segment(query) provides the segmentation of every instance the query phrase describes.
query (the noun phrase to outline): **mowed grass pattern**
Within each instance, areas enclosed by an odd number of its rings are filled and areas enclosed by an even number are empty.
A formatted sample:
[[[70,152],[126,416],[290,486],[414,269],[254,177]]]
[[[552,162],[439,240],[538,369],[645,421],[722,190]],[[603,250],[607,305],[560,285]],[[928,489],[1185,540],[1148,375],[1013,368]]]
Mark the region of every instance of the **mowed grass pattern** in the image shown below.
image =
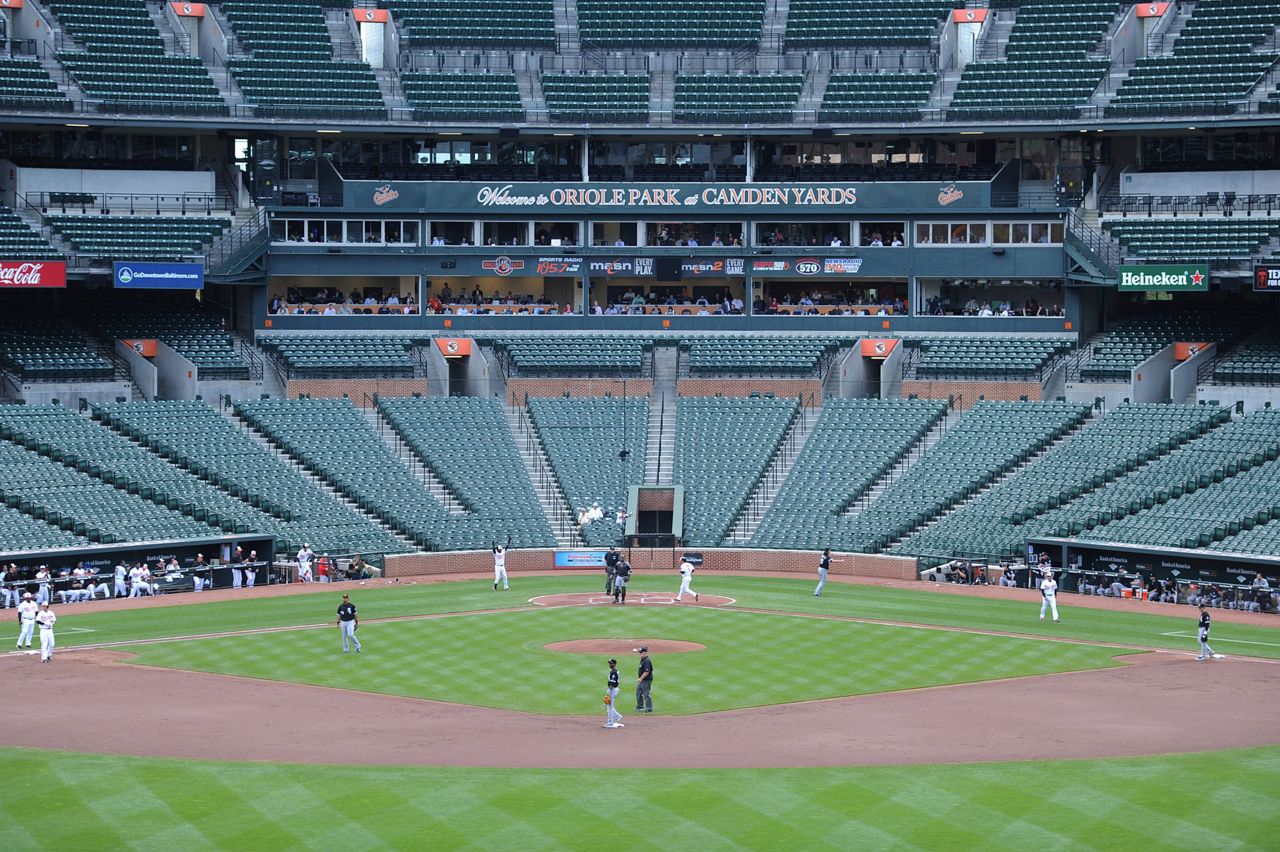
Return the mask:
[[[0,776],[11,780],[0,800],[0,849],[49,849],[456,849],[536,850],[903,849],[1274,849],[1280,818],[1274,799],[1280,787],[1280,746],[1249,750],[1125,759],[933,766],[756,770],[535,770],[314,766],[197,762],[0,749]]]
[[[552,714],[596,713],[608,655],[579,655],[545,650],[545,644],[572,639],[614,638],[683,640],[702,643],[705,651],[655,656],[654,711],[683,714],[1110,666],[1117,651],[1092,646],[793,616],[679,607],[574,607],[365,624],[358,630],[365,652],[342,654],[337,627],[159,643],[132,647],[140,663]],[[629,654],[621,659],[625,685],[633,678],[638,655]]]

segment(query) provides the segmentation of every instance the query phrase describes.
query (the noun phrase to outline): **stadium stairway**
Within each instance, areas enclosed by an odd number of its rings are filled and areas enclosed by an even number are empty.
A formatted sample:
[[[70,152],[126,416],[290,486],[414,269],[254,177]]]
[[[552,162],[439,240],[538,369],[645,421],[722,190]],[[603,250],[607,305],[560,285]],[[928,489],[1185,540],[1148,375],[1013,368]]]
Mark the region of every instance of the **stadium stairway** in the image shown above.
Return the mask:
[[[952,412],[948,409],[932,428],[924,433],[906,452],[900,460],[877,480],[842,513],[851,516],[859,514],[867,508],[896,482],[904,476],[911,467],[922,459],[945,434],[951,421]]]
[[[170,55],[187,56],[195,56],[197,52],[193,49],[190,37],[187,33],[178,31],[172,26],[168,17],[163,14],[164,5],[154,0],[148,0],[146,7],[149,16],[159,32],[165,47],[165,51]]]
[[[831,70],[816,64],[807,74],[794,110],[794,120],[798,123],[810,123],[821,108],[831,76]]]
[[[234,410],[227,410],[222,413],[233,425],[282,462],[291,468],[300,476],[318,488],[330,498],[346,507],[390,535],[408,550],[416,552],[420,549],[416,543],[381,519],[367,512],[356,503],[338,491],[291,456],[273,444],[256,428],[245,419],[241,418]]]
[[[519,70],[514,73],[520,96],[522,108],[530,121],[549,120],[549,113],[540,74],[535,71],[527,70]]]
[[[966,498],[954,504],[944,511],[916,527],[903,533],[883,548],[882,552],[894,552],[895,547],[910,538],[927,530],[981,497],[985,493],[1001,486],[1021,471],[1058,447],[1070,440],[1088,426],[1095,422],[1092,411],[1082,419],[1075,423],[1060,436],[1046,444]]]
[[[584,543],[576,524],[574,513],[555,475],[542,443],[538,440],[526,409],[521,406],[503,405],[506,421],[543,511],[556,539],[557,546],[564,548],[583,547]]]
[[[333,59],[341,61],[362,61],[362,51],[357,41],[354,18],[349,10],[338,8],[325,8],[324,13],[325,22],[333,49]]]
[[[732,525],[723,543],[727,545],[744,546],[750,541],[763,518],[772,506],[777,495],[808,440],[820,416],[820,410],[802,408],[784,436],[782,444]]]
[[[998,10],[996,18],[978,43],[976,54],[976,61],[983,62],[992,62],[1004,60],[1006,56],[1006,48],[1016,20],[1016,9],[1012,8]]]
[[[670,483],[674,463],[676,410],[678,397],[677,380],[679,369],[680,349],[676,346],[662,346],[653,348],[653,392],[650,399],[646,457],[645,462],[645,484]]]
[[[579,36],[579,24],[577,4],[576,0],[553,0],[553,17],[559,55],[568,60],[578,59],[581,55],[581,44]]]
[[[445,508],[452,515],[465,515],[468,511],[457,498],[420,458],[386,419],[379,407],[359,408],[371,425],[388,447],[410,471]]]

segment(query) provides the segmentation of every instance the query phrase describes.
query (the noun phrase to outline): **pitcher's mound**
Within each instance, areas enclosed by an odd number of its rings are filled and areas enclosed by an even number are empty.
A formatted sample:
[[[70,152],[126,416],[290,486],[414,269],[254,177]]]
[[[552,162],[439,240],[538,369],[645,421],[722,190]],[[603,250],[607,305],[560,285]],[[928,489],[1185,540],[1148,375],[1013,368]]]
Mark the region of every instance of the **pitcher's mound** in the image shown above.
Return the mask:
[[[612,597],[602,591],[597,593],[570,593],[538,596],[528,600],[532,604],[551,607],[572,606],[590,606],[595,605],[610,606],[666,606],[712,607],[725,606],[735,603],[735,599],[724,596],[701,594],[696,602],[690,595],[677,602],[673,594],[667,593],[643,592],[629,592],[625,605],[615,605]]]
[[[580,639],[552,643],[544,646],[545,650],[567,653],[608,655],[618,657],[625,655],[635,655],[639,647],[647,647],[649,654],[661,654],[684,653],[704,650],[705,646],[699,643],[674,640],[650,639]]]

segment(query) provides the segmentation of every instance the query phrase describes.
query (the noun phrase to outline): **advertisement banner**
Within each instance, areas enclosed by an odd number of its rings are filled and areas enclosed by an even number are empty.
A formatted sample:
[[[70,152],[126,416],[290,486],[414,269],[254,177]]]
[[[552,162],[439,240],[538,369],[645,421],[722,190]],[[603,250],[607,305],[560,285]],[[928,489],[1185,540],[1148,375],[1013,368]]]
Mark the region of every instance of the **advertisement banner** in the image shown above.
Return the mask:
[[[898,339],[865,339],[860,342],[860,353],[863,357],[867,357],[875,359],[882,359],[888,356],[898,343]]]
[[[554,554],[553,568],[604,568],[606,550],[556,550]]]
[[[582,257],[564,256],[556,256],[554,257],[537,257],[535,270],[537,275],[544,277],[561,277],[576,276],[581,274],[583,261]]]
[[[202,289],[204,285],[204,268],[202,264],[180,263],[120,262],[113,263],[113,286],[117,288],[138,289],[186,289],[195,290]]]
[[[1170,4],[1169,2],[1151,2],[1138,4],[1136,13],[1138,18],[1158,18],[1163,16],[1166,12]]]
[[[592,276],[609,278],[618,277],[653,277],[655,273],[654,268],[654,257],[616,257],[610,258],[594,259],[588,262],[586,266]]]
[[[472,340],[469,338],[435,338],[435,344],[445,358],[451,358],[469,356],[472,352]]]
[[[689,259],[681,261],[681,275],[689,277],[726,277],[728,273],[726,260],[722,258],[714,259]]]
[[[1280,293],[1280,266],[1269,265],[1265,266],[1260,265],[1255,268],[1254,284],[1253,288],[1254,292],[1267,292]]]
[[[158,345],[156,339],[121,339],[122,343],[144,357],[156,357]]]
[[[554,215],[683,215],[756,217],[769,214],[818,214],[847,215],[853,212],[902,212],[990,208],[991,182],[894,181],[853,183],[665,184],[595,183],[504,183],[348,180],[343,182],[343,205],[351,210],[375,208],[466,214],[494,213]]]
[[[188,17],[201,18],[205,16],[206,12],[205,4],[200,3],[173,2],[170,4],[174,13],[180,17]]]
[[[1174,356],[1176,361],[1180,362],[1185,361],[1193,357],[1210,344],[1203,342],[1174,342]]]
[[[1118,268],[1118,290],[1123,291],[1207,291],[1209,287],[1209,272],[1207,264],[1203,263],[1173,265],[1125,265]]]
[[[15,288],[62,288],[66,286],[66,263],[62,261],[41,261],[35,262],[13,261],[0,261],[0,289]]]

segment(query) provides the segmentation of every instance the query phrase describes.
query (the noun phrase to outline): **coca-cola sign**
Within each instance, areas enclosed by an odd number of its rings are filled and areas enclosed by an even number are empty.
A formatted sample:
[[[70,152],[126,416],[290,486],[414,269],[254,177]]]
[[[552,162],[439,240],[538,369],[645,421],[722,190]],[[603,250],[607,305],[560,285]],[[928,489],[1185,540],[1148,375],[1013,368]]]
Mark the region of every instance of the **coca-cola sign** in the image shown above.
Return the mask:
[[[64,261],[43,261],[35,262],[13,261],[0,261],[0,288],[64,288],[66,284],[66,265]]]

